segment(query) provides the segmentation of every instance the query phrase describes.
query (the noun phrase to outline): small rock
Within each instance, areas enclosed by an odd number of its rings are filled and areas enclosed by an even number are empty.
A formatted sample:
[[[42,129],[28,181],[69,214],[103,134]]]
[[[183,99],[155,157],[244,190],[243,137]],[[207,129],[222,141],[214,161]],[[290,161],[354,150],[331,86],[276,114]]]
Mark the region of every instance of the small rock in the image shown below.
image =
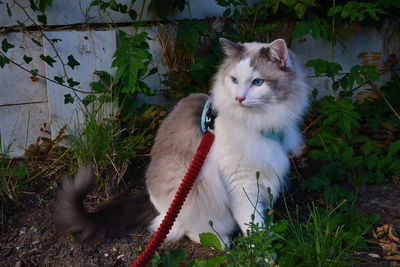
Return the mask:
[[[38,240],[36,240],[31,243],[34,245],[36,245],[40,243],[40,241]]]
[[[64,253],[64,257],[71,258],[73,253],[69,251],[68,251]]]
[[[110,255],[107,253],[105,253],[104,256],[107,257]]]
[[[27,228],[26,227],[22,227],[20,231],[19,232],[19,236],[24,235],[26,232]]]
[[[39,234],[41,233],[41,230],[37,227],[33,226],[29,229],[32,230],[34,233]]]
[[[368,257],[369,256],[373,258],[380,258],[380,256],[378,254],[374,253],[368,253]]]
[[[23,262],[19,261],[15,264],[15,267],[22,267],[22,263]]]

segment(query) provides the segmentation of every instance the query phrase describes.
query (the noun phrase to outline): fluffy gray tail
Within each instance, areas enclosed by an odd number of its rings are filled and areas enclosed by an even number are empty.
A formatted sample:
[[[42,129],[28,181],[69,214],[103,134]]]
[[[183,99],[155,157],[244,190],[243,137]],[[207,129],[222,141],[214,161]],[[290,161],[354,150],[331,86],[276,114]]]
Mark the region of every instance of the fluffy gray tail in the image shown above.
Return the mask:
[[[58,196],[58,201],[55,206],[56,214],[56,223],[59,229],[64,232],[75,235],[77,239],[81,241],[87,239],[106,239],[121,236],[128,227],[141,226],[148,224],[151,219],[155,217],[157,213],[151,202],[147,193],[143,193],[132,195],[121,195],[115,200],[109,201],[103,204],[100,208],[93,212],[89,212],[85,210],[82,204],[83,200],[93,185],[93,171],[91,167],[81,166],[74,180],[68,179],[65,180]]]

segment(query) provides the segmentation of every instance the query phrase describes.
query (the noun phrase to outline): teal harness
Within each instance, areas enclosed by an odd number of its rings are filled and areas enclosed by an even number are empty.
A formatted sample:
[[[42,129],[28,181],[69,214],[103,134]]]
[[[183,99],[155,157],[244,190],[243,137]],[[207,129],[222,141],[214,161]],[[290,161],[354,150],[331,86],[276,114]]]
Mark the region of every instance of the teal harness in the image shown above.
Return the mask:
[[[216,117],[216,113],[212,108],[211,100],[209,99],[208,99],[205,104],[202,113],[200,127],[201,125],[201,130],[203,134],[205,133],[207,129],[214,129],[214,121]],[[284,137],[284,133],[282,132],[277,133],[273,131],[269,132],[267,132],[263,130],[261,133],[265,138],[271,139],[279,143],[280,145],[283,141]]]

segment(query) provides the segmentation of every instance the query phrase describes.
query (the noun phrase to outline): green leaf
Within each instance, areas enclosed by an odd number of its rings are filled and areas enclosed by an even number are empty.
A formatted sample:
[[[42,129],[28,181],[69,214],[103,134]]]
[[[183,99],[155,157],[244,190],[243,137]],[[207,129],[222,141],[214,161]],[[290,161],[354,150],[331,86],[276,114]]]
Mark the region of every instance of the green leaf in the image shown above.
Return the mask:
[[[299,3],[298,2],[295,6],[294,10],[298,18],[301,19],[303,17],[306,10],[306,8],[303,4]]]
[[[56,43],[62,41],[61,39],[55,38],[54,39],[50,39],[51,42]]]
[[[226,256],[216,256],[216,257],[205,259],[196,259],[187,266],[188,267],[192,266],[199,267],[218,267],[223,266],[223,264],[226,258]]]
[[[74,98],[70,95],[72,94],[65,94],[64,97],[64,104],[65,104],[72,103],[70,104],[74,103]]]
[[[343,6],[339,5],[337,5],[335,6],[330,8],[328,11],[327,15],[329,16],[333,16],[338,13],[339,13],[343,10]]]
[[[275,233],[281,233],[285,232],[288,227],[289,222],[286,220],[279,220],[279,221],[273,224],[271,228],[271,231]]]
[[[102,94],[102,95],[98,97],[98,99],[99,103],[103,104],[104,103],[108,103],[112,101],[111,97],[107,95]]]
[[[26,25],[18,20],[17,21],[18,26],[22,28],[23,30],[27,30]]]
[[[56,81],[60,84],[64,84],[64,81],[62,77],[58,76],[54,76],[54,80]]]
[[[8,3],[6,3],[7,15],[8,13],[9,18],[13,17],[12,16],[11,10]]]
[[[76,86],[80,84],[80,82],[74,81],[73,78],[69,78],[68,80],[67,78],[67,81],[70,87],[72,87]]]
[[[311,26],[312,26],[310,22],[306,21],[302,21],[298,23],[297,24],[295,28],[292,33],[292,39],[295,40],[300,39],[298,38],[302,37],[310,32]]]
[[[319,77],[321,74],[326,72],[328,67],[328,63],[326,60],[318,59],[313,59],[315,60],[310,60],[304,65],[307,67],[313,67],[316,77]]]
[[[155,67],[151,69],[146,76],[147,77],[152,75],[158,72],[158,67]]]
[[[34,77],[37,76],[38,72],[38,69],[33,69],[31,70],[30,71],[30,72]]]
[[[326,72],[328,77],[332,78],[336,75],[342,70],[342,66],[339,64],[335,62],[328,62]]]
[[[95,101],[98,98],[95,95],[91,94],[87,95],[86,97],[82,99],[82,103],[86,106]]]
[[[0,55],[0,67],[3,68],[4,68],[5,65],[10,63],[9,59],[7,57]]]
[[[34,43],[40,47],[44,46],[42,44],[42,43],[34,38],[31,38],[31,39]]]
[[[37,8],[36,4],[34,0],[29,0],[30,4],[30,8],[34,11],[39,11],[38,6]]]
[[[290,7],[295,5],[297,1],[295,0],[281,0],[281,2],[285,5]]]
[[[9,49],[16,47],[12,44],[10,43],[9,43],[7,39],[3,39],[2,44],[2,49],[6,54],[8,50]]]
[[[386,181],[386,179],[383,172],[378,170],[375,173],[375,181],[376,183],[380,183]]]
[[[44,15],[37,15],[37,17],[38,21],[44,25],[47,25],[47,19],[46,15],[42,14]]]
[[[98,92],[105,92],[106,90],[106,88],[104,84],[100,82],[92,82],[90,85],[93,91]]]
[[[379,160],[379,159],[376,155],[372,155],[367,158],[366,165],[369,170],[371,170],[376,167]]]
[[[90,7],[99,5],[103,3],[103,1],[99,0],[95,0],[91,2],[89,6]]]
[[[68,60],[67,65],[71,67],[73,69],[75,68],[73,67],[80,65],[80,63],[74,59],[73,55],[69,55],[67,58]]]
[[[27,63],[25,64],[29,64],[32,60],[32,58],[28,56],[24,55],[23,58],[23,60]]]
[[[161,257],[160,263],[162,263],[162,266],[167,267],[175,267],[180,266],[180,264],[184,262],[186,258],[186,253],[184,249],[182,248],[178,248],[171,251],[170,251]]]
[[[321,26],[319,21],[313,21],[313,22],[311,26],[311,35],[315,40],[319,38],[320,38],[321,34],[320,28]]]
[[[115,1],[111,0],[109,3],[109,6],[111,10],[117,11],[119,10],[119,6],[118,5]]]
[[[231,13],[231,9],[229,8],[227,8],[223,13],[223,18],[225,18],[229,17]]]
[[[222,251],[222,247],[220,242],[219,240],[214,234],[210,233],[201,233],[200,235],[199,233],[200,242],[203,246],[204,247],[208,248],[211,247],[217,250],[218,251]]]
[[[371,141],[369,141],[363,145],[362,148],[363,154],[366,156],[370,155],[374,150],[375,147],[373,142]]]
[[[396,141],[390,144],[390,147],[389,145],[387,156],[391,158],[400,150],[400,140],[399,140],[397,141]]]
[[[47,1],[45,0],[39,0],[39,9],[42,13],[45,12]]]
[[[45,56],[42,54],[41,53],[40,58],[44,61],[49,65],[52,67],[54,67],[53,63],[54,63],[57,61],[55,60],[49,56],[47,56],[49,55]]]
[[[302,186],[303,189],[319,190],[322,186],[327,186],[330,184],[329,179],[328,179],[324,177],[310,176],[312,177],[306,178]]]
[[[131,9],[132,10],[129,10],[128,14],[131,19],[135,21],[137,17],[137,12],[135,10]]]

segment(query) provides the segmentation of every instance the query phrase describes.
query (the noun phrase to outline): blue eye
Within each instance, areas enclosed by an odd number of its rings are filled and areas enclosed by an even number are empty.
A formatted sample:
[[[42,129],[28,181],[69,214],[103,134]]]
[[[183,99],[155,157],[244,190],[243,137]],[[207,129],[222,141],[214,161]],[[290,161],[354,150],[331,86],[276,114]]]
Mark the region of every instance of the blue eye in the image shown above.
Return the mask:
[[[238,82],[237,78],[236,78],[232,76],[231,75],[231,79],[234,84],[238,84]]]
[[[261,86],[264,82],[264,80],[262,79],[256,78],[258,79],[254,79],[252,82],[253,85],[257,86]]]

